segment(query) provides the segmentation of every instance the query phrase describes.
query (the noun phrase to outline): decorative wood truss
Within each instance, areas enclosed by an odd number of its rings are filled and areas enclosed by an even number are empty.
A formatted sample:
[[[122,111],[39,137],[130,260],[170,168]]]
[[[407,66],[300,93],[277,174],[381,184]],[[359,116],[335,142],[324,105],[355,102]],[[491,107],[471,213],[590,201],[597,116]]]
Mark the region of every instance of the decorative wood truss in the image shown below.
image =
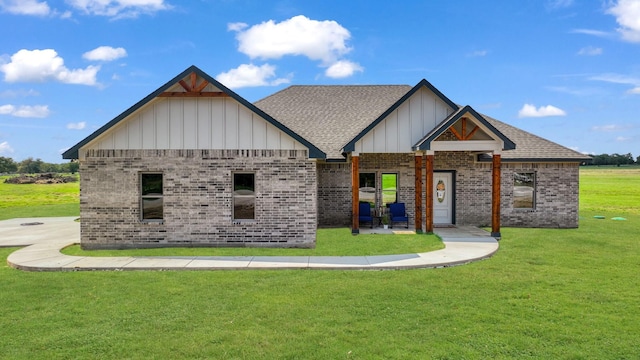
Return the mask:
[[[185,91],[183,92],[180,91],[176,92],[164,92],[157,96],[161,97],[230,97],[227,93],[219,91],[218,92],[202,91],[209,85],[208,81],[204,79],[198,85],[198,81],[197,74],[193,71],[190,75],[190,83],[188,83],[184,80],[181,80],[178,82]]]
[[[468,119],[466,117],[462,117],[460,120],[461,124],[461,132],[458,132],[452,125],[449,129],[459,141],[463,141],[471,139],[475,133],[479,130],[479,126],[477,124],[468,134],[467,131],[467,123]]]

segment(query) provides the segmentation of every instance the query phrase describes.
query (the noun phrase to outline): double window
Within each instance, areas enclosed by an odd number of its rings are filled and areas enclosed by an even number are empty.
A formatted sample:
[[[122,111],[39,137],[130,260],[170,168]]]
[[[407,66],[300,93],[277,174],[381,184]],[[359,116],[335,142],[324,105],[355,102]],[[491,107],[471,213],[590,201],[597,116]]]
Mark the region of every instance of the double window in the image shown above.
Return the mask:
[[[233,173],[233,220],[248,220],[255,219],[255,173]]]
[[[513,192],[513,207],[521,209],[535,209],[536,180],[535,172],[520,172],[518,173],[514,173]]]
[[[159,173],[142,173],[140,178],[141,190],[141,221],[150,221],[150,222],[163,220],[163,174]]]
[[[369,202],[373,208],[377,204],[383,207],[385,207],[389,204],[398,202],[397,196],[398,174],[394,173],[384,173],[380,175],[380,181],[381,187],[378,183],[376,173],[368,173],[364,172],[359,174],[359,202]],[[379,194],[379,201],[376,201],[376,194]]]

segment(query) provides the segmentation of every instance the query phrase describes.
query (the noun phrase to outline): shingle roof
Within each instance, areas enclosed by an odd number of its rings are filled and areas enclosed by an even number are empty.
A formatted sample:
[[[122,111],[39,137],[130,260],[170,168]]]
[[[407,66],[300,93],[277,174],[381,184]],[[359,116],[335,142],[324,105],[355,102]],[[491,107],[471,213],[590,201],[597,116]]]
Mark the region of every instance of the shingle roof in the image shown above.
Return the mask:
[[[341,153],[342,147],[354,138],[364,129],[407,93],[412,86],[404,85],[307,86],[295,85],[287,88],[256,102],[255,105],[304,138],[310,141],[326,154],[328,159],[345,159]]]
[[[516,149],[503,152],[502,157],[504,161],[585,161],[592,159],[590,157],[581,153],[558,144],[500,121],[485,115],[483,115],[486,120],[516,144]]]
[[[315,86],[293,85],[256,102],[255,105],[293,131],[311,142],[326,154],[328,159],[343,159],[342,148],[357,137],[375,121],[414,88],[407,85],[357,85]],[[587,161],[589,157],[570,149],[492,118],[481,114],[488,123],[516,145],[516,149],[503,152],[502,159],[506,161]]]

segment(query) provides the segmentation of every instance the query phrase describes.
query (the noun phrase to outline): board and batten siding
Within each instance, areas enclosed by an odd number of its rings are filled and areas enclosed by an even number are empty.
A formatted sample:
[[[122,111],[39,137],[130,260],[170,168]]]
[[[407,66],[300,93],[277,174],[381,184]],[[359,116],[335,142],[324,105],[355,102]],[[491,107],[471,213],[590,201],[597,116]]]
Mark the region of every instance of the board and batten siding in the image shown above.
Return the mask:
[[[427,88],[422,88],[415,93],[359,140],[355,143],[355,151],[363,153],[401,153],[412,152],[412,146],[452,113],[453,109]]]
[[[215,149],[230,150],[235,149],[304,150],[306,147],[267,121],[232,98],[215,97],[187,98],[157,98],[87,145],[82,149],[119,150],[162,149]]]

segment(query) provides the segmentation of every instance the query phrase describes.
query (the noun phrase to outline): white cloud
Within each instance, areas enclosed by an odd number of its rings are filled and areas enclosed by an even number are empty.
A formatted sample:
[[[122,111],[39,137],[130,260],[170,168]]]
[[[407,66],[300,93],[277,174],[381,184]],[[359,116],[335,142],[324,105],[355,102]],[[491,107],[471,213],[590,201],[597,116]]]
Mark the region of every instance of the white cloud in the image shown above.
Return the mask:
[[[632,140],[632,138],[630,137],[619,136],[614,139],[618,142],[626,142]]]
[[[248,27],[248,24],[242,22],[238,22],[236,23],[229,23],[227,27],[228,32],[229,31],[233,31],[238,32],[243,30]]]
[[[0,92],[0,98],[16,98],[20,97],[39,96],[39,92],[33,89],[26,90],[22,89],[18,90],[7,90]]]
[[[9,154],[14,152],[14,150],[7,141],[3,141],[5,142],[0,143],[0,154]]]
[[[557,9],[566,8],[572,6],[574,2],[574,0],[548,0],[546,3],[546,7],[553,10]]]
[[[275,77],[275,71],[276,67],[272,65],[266,64],[259,66],[251,64],[242,64],[237,68],[221,73],[216,76],[216,80],[220,81],[222,84],[230,88],[252,87],[269,85],[273,86],[291,82],[287,79],[283,78],[272,80],[268,80]]]
[[[467,57],[483,57],[487,55],[488,55],[489,51],[487,50],[477,50],[467,54]]]
[[[603,31],[591,29],[575,29],[569,32],[573,33],[582,34],[594,36],[599,37],[611,37],[612,35],[611,33]]]
[[[0,115],[10,115],[15,117],[30,118],[45,118],[49,116],[50,112],[48,105],[38,105],[30,106],[28,105],[16,106],[9,104],[5,105],[0,105]]]
[[[329,66],[325,72],[325,75],[332,78],[343,78],[351,76],[357,71],[362,72],[363,68],[358,64],[350,61],[344,60],[340,60]]]
[[[68,123],[66,127],[67,127],[67,129],[77,130],[81,130],[85,128],[86,126],[86,122],[80,122],[76,123]]]
[[[608,73],[590,77],[589,80],[602,81],[617,84],[630,85],[634,86],[626,92],[629,94],[640,94],[640,78],[635,77],[631,76],[612,73]]]
[[[525,104],[522,108],[518,113],[518,118],[537,117],[564,116],[566,115],[566,112],[563,110],[551,105],[543,106],[537,108],[531,104]]]
[[[172,8],[170,5],[165,3],[164,0],[67,0],[67,3],[73,7],[87,14],[111,17],[115,19],[126,18],[135,18],[142,14],[152,14],[164,10],[168,10]]]
[[[42,82],[53,80],[69,84],[97,85],[96,75],[101,66],[89,66],[85,69],[77,69],[71,70],[65,67],[63,58],[60,57],[55,50],[51,49],[37,50],[30,50],[22,49],[11,56],[11,62],[0,65],[0,71],[4,72],[6,82]]]
[[[121,47],[115,48],[108,46],[101,46],[97,48],[83,54],[83,58],[88,60],[95,61],[112,61],[121,58],[126,57],[127,53],[125,49]]]
[[[0,0],[0,9],[11,14],[22,15],[42,16],[46,16],[50,14],[51,10],[47,2],[40,2],[36,0]]]
[[[632,128],[632,126],[630,125],[610,124],[606,124],[608,125],[601,125],[593,126],[592,125],[591,130],[597,132],[617,132],[626,131]]]
[[[618,0],[613,6],[607,9],[607,13],[615,15],[617,23],[621,26],[617,29],[624,40],[632,42],[640,42],[640,1],[636,0]]]
[[[286,55],[300,55],[305,56],[312,60],[322,61],[327,66],[335,62],[343,55],[351,50],[345,43],[351,37],[350,32],[335,21],[322,21],[312,20],[302,15],[277,23],[271,20],[250,27],[245,30],[237,25],[229,25],[230,29],[238,29],[236,37],[239,42],[238,50],[252,58],[271,59],[278,59]]]
[[[579,55],[583,55],[592,56],[601,55],[603,52],[602,48],[592,47],[593,46],[588,46],[579,50],[577,54]]]

